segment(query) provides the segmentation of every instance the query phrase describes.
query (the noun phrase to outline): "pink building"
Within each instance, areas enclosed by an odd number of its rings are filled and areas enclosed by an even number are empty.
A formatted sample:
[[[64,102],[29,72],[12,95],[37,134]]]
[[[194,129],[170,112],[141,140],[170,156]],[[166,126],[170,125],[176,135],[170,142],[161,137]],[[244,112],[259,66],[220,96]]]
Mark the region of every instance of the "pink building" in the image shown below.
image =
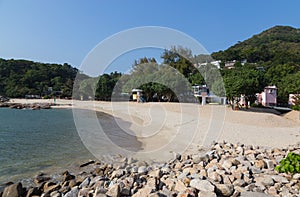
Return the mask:
[[[277,88],[274,84],[274,86],[269,86],[265,87],[263,92],[259,93],[256,94],[258,104],[262,104],[264,106],[276,106],[277,104]]]

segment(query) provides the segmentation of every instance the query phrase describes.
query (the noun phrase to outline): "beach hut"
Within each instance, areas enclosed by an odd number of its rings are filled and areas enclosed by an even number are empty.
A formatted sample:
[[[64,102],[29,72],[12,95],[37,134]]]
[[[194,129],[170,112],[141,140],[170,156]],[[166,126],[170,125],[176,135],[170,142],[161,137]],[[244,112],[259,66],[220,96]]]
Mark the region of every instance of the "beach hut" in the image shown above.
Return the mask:
[[[140,96],[143,92],[143,90],[139,89],[132,89],[132,101],[138,101],[140,98]]]

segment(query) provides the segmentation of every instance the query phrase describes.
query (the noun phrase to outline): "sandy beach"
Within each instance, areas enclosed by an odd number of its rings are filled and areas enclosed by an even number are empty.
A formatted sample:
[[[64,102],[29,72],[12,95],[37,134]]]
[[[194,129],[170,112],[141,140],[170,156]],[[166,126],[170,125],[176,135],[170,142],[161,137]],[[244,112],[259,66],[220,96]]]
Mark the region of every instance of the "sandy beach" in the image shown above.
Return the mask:
[[[21,182],[0,186],[0,195],[7,196],[14,192],[18,195],[69,196],[183,196],[298,196],[300,187],[300,172],[293,175],[278,172],[273,168],[290,152],[299,153],[300,131],[299,112],[293,111],[281,116],[268,113],[263,113],[244,111],[234,111],[228,106],[168,103],[103,102],[62,100],[57,99],[53,108],[71,108],[77,131],[82,141],[91,153],[100,160],[84,162],[73,171],[65,171],[55,178],[49,174],[41,173],[33,178],[34,186],[23,188]],[[36,100],[12,99],[11,102],[27,104],[34,103],[54,103],[54,100]],[[107,161],[101,159],[107,152],[111,160]],[[212,145],[212,141],[219,141]]]
[[[104,128],[111,129],[117,127],[125,132],[135,136],[142,144],[144,150],[140,152],[155,152],[162,148],[171,151],[182,151],[182,146],[191,148],[190,144],[205,145],[209,145],[213,140],[218,141],[224,140],[234,143],[242,143],[250,145],[254,145],[270,147],[283,147],[300,142],[300,117],[299,112],[293,111],[281,116],[268,113],[261,113],[245,111],[234,111],[230,108],[226,106],[210,105],[202,106],[197,104],[177,103],[147,103],[123,102],[118,102],[82,101],[58,99],[55,101],[57,105],[52,108],[62,108],[85,109],[104,113],[110,115]],[[54,99],[12,99],[11,102],[20,103],[53,103]],[[80,122],[76,124],[80,127]]]

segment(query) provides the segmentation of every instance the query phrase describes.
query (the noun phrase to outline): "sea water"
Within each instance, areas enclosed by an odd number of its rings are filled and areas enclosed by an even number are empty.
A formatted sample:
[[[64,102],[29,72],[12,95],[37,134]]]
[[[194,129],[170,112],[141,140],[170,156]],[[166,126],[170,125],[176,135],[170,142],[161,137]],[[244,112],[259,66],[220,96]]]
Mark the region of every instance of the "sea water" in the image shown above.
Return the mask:
[[[27,178],[30,178],[42,171],[52,171],[58,172],[79,161],[82,161],[94,158],[92,154],[85,148],[76,130],[71,109],[30,110],[20,110],[16,109],[0,108],[0,185],[8,181],[16,181]]]

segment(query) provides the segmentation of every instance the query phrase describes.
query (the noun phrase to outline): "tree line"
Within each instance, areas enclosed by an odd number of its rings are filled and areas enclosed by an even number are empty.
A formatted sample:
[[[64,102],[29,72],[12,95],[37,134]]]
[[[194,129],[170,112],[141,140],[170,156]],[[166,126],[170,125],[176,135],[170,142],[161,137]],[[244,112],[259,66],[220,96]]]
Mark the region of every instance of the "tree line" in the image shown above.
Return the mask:
[[[130,73],[124,74],[117,72],[107,73],[95,78],[90,77],[79,73],[77,69],[67,64],[48,64],[35,62],[24,60],[8,60],[0,59],[0,95],[15,98],[22,98],[27,94],[32,94],[44,96],[52,96],[59,91],[62,97],[72,97],[76,99],[84,98],[86,99],[109,100],[113,97],[117,98],[122,94],[130,93],[133,88],[140,88],[144,90],[144,97],[150,102],[154,95],[161,97],[163,94],[167,99],[167,101],[179,101],[185,98],[190,98],[192,91],[191,86],[195,84],[206,84],[215,95],[220,96],[226,96],[229,100],[244,93],[250,102],[254,102],[256,93],[263,91],[264,87],[270,85],[276,85],[278,88],[278,103],[287,103],[289,94],[294,93],[300,93],[300,35],[297,29],[279,26],[272,28],[252,37],[244,42],[240,42],[224,51],[215,52],[210,55],[202,54],[194,55],[190,49],[179,47],[173,47],[169,50],[165,50],[161,55],[162,63],[157,63],[157,59],[145,57],[134,61]],[[226,69],[225,64],[236,59],[233,69]],[[210,63],[213,59],[217,60],[221,60],[220,68]],[[246,59],[247,63],[241,63]],[[199,64],[209,62],[206,64]],[[72,92],[73,89],[77,91]]]
[[[25,60],[8,60],[0,59],[0,95],[13,98],[24,98],[25,95],[53,96],[57,94],[63,97],[71,97],[72,95],[73,83],[75,78],[78,71],[76,68],[74,68],[68,64],[48,64],[36,62]]]

